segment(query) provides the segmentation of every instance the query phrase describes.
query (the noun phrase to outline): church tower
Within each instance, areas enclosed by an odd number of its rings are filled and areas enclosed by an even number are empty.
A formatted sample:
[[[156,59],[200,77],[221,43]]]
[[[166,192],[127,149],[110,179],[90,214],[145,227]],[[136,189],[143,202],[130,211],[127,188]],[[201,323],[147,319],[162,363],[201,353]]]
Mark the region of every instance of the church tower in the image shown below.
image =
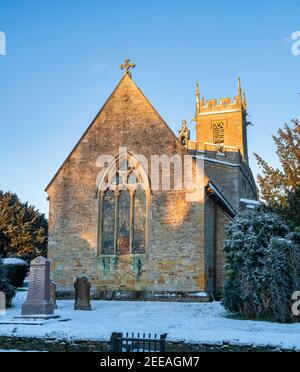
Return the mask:
[[[258,192],[255,181],[250,168],[249,163],[247,136],[247,105],[245,92],[243,94],[240,77],[238,80],[237,93],[233,100],[230,98],[225,98],[206,100],[201,97],[198,82],[196,88],[196,115],[194,119],[196,123],[196,141],[189,139],[189,132],[184,121],[178,138],[191,154],[203,156],[206,174],[218,188],[222,193],[224,197],[234,208],[237,213],[242,208],[241,201],[245,199],[253,200],[257,200],[258,196]]]
[[[246,97],[241,88],[241,80],[238,78],[238,87],[237,94],[234,98],[233,101],[229,98],[214,99],[206,101],[200,97],[199,86],[197,83],[196,92],[196,148],[198,151],[205,152],[206,155],[215,157],[216,155],[226,157],[237,160],[240,156],[242,161],[248,164],[247,131],[247,110]]]

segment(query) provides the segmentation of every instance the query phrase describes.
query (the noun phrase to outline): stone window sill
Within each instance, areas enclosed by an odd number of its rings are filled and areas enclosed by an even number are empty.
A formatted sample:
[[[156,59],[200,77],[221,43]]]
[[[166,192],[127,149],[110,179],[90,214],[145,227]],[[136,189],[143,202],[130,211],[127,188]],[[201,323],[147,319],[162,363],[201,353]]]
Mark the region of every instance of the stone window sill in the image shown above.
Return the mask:
[[[108,258],[112,258],[127,257],[129,258],[134,257],[143,258],[147,256],[147,254],[146,253],[140,254],[135,254],[131,253],[133,254],[124,254],[108,255],[99,255],[98,257],[99,259]]]

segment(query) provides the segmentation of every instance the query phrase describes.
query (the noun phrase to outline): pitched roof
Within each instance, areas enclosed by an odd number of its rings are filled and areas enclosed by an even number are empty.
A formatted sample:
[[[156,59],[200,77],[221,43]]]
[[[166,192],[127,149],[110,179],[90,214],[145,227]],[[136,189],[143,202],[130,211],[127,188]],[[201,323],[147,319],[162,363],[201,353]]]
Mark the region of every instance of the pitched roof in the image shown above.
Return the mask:
[[[206,187],[209,196],[213,197],[227,215],[232,219],[236,217],[237,213],[226,198],[225,197],[217,188],[211,181],[209,181]]]
[[[86,136],[108,104],[122,85],[128,82],[133,83],[134,88],[138,90],[159,118],[166,128],[174,138],[175,141],[182,146],[180,142],[173,132],[147,98],[141,90],[132,79],[129,74],[125,73],[120,81],[112,93],[102,107],[92,122],[81,137],[69,155],[58,170],[50,182],[47,186],[45,190],[46,192],[55,180],[62,170],[72,155]]]

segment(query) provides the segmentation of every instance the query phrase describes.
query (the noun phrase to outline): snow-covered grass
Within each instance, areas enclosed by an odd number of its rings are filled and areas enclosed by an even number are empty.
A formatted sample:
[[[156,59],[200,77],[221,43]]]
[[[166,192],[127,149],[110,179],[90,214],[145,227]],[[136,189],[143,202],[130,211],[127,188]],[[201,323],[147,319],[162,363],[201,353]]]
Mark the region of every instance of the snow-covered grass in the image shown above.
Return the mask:
[[[215,344],[226,342],[242,345],[274,346],[286,349],[293,348],[300,348],[300,324],[279,324],[266,322],[230,319],[220,303],[178,303],[156,302],[108,302],[96,301],[92,302],[92,312],[73,311],[74,301],[58,301],[58,309],[55,313],[63,319],[71,319],[70,321],[60,322],[52,320],[41,326],[17,325],[6,325],[0,324],[0,336],[36,337],[66,339],[97,340],[109,340],[112,332],[168,333],[168,340],[196,343]],[[20,308],[27,293],[19,292],[14,301],[14,308],[8,309],[5,317],[0,317],[0,321],[9,320],[20,315]]]

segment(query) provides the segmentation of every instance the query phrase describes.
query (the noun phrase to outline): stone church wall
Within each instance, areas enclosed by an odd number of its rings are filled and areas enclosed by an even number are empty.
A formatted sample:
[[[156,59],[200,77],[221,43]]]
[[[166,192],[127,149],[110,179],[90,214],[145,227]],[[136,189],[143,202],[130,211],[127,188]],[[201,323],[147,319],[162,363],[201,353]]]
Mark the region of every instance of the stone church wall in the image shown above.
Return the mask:
[[[222,293],[223,285],[225,278],[225,269],[224,271],[225,263],[225,258],[223,248],[224,250],[224,241],[226,238],[226,234],[225,230],[226,226],[231,222],[230,218],[219,208],[217,208],[216,215],[216,256],[215,260],[216,264],[215,289],[216,294],[219,295]]]
[[[204,201],[187,202],[185,191],[166,191],[152,192],[149,213],[149,244],[146,255],[101,256],[99,249],[99,200],[97,196],[96,178],[99,171],[96,165],[98,156],[105,154],[117,156],[121,147],[126,147],[130,153],[141,154],[150,159],[151,155],[185,155],[186,151],[129,77],[125,76],[116,90],[47,189],[50,200],[49,233],[49,257],[52,262],[52,279],[57,282],[59,291],[72,291],[74,279],[81,273],[88,275],[92,281],[93,291],[111,297],[113,292],[120,292],[125,296],[130,296],[130,292],[139,293],[176,293],[205,291],[204,254]]]
[[[205,171],[209,177],[210,177],[214,184],[227,200],[234,208],[237,213],[240,207],[240,199],[245,198],[249,199],[256,200],[258,196],[251,186],[251,181],[249,181],[248,177],[252,177],[252,175],[248,175],[246,169],[242,168],[242,166],[233,166],[226,164],[217,163],[206,161],[205,164]]]

